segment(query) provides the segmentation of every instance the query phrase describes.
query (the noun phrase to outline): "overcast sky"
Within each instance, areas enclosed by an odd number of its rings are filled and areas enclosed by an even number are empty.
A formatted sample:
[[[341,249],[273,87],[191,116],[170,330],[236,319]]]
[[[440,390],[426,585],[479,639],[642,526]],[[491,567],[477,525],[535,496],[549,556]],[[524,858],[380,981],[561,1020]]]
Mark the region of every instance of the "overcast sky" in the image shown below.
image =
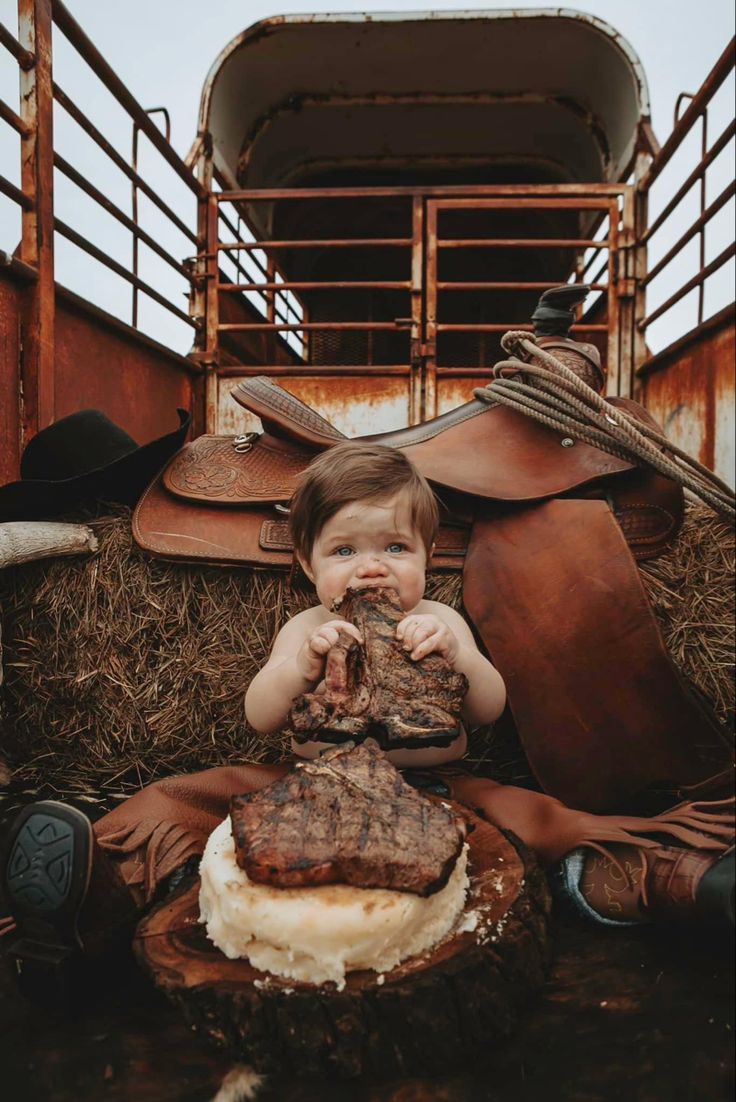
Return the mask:
[[[180,152],[186,152],[195,131],[201,86],[213,61],[232,38],[252,24],[277,13],[414,11],[439,10],[482,10],[507,6],[484,3],[431,4],[419,2],[339,3],[288,2],[284,6],[253,0],[129,0],[115,5],[95,0],[67,0],[67,7],[143,104],[166,103],[172,114],[172,142]],[[584,0],[564,6],[577,11],[588,12],[608,22],[627,39],[641,60],[649,81],[655,129],[663,138],[670,129],[674,104],[679,91],[696,89],[734,32],[734,5],[732,0]],[[523,0],[507,7],[544,9],[547,5],[531,0]],[[15,0],[0,0],[11,11]]]
[[[283,8],[256,0],[128,0],[114,5],[107,0],[66,0],[67,7],[144,108],[165,104],[171,114],[173,146],[183,157],[195,136],[201,86],[213,62],[230,40],[251,24],[278,12],[424,11],[428,4],[400,2],[328,4],[289,2]],[[734,32],[734,0],[579,0],[570,7],[605,20],[626,38],[642,62],[648,80],[654,129],[661,142],[669,135],[676,98],[681,91],[696,91]],[[121,151],[130,155],[130,122],[107,98],[57,33],[55,37],[55,77]],[[89,260],[80,261],[79,253],[63,241],[57,245],[59,281],[88,295],[124,319],[129,319],[130,290]],[[55,121],[58,149],[122,207],[131,209],[128,183],[87,145],[87,140],[57,109]],[[114,226],[98,232],[95,212],[71,185],[57,180],[57,215],[95,239],[95,233],[105,233],[105,245],[122,263],[129,262],[130,236]],[[171,326],[159,307],[142,306],[142,327],[183,351],[188,343],[187,327]],[[0,248],[11,252],[18,241],[18,212],[0,195]],[[0,97],[17,109],[17,68],[8,54],[0,48]],[[17,140],[0,122],[0,173],[17,182]],[[160,186],[163,194],[191,223],[192,206],[185,189],[170,172]],[[710,136],[720,133],[719,118],[733,108],[733,83],[716,106]],[[0,19],[16,34],[16,0],[0,0]],[[158,286],[169,277],[149,257],[142,260],[149,268],[142,274]],[[714,229],[712,255],[716,252],[715,242],[733,223],[733,203]],[[159,170],[154,153],[142,148],[142,169],[154,179]],[[445,10],[484,10],[488,3],[441,4]],[[520,0],[516,8],[543,8],[543,3]],[[171,242],[171,247],[180,258],[187,251],[182,242]],[[723,185],[713,188],[709,181],[709,202]]]

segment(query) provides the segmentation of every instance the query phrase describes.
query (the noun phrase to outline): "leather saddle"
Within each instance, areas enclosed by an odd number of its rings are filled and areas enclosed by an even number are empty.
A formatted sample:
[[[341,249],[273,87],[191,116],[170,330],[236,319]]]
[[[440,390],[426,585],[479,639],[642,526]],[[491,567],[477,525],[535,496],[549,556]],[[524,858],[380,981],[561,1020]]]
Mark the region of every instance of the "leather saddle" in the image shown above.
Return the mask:
[[[634,555],[640,559],[658,556],[677,534],[683,515],[682,489],[666,478],[555,432],[507,408],[473,400],[429,422],[360,439],[402,449],[438,492],[443,515],[433,569],[461,569],[473,521],[482,502],[523,505],[568,496],[607,499]],[[146,491],[134,515],[133,528],[138,546],[157,556],[185,561],[291,567],[292,545],[288,531],[288,505],[298,477],[313,457],[346,437],[318,413],[266,376],[256,376],[237,385],[231,394],[235,401],[262,419],[263,432],[228,437],[203,435],[185,446]],[[647,412],[633,400],[610,398],[609,403],[655,426]]]
[[[463,602],[477,633],[507,683],[510,710],[531,767],[543,789],[570,805],[595,812],[620,806],[650,786],[679,787],[697,783],[724,767],[725,742],[713,717],[691,691],[668,656],[634,561],[658,555],[675,539],[683,516],[683,490],[670,480],[537,423],[509,408],[473,400],[427,423],[362,439],[402,449],[435,488],[442,507],[442,522],[431,569],[463,571]],[[133,518],[133,536],[142,549],[156,557],[191,562],[291,568],[292,548],[288,527],[288,505],[297,477],[315,455],[345,438],[317,412],[266,377],[259,375],[235,386],[232,398],[262,420],[263,432],[232,437],[202,436],[183,447],[140,499]],[[565,338],[538,342],[588,377],[598,361],[596,350]],[[648,413],[631,399],[609,398],[611,405],[654,425]]]

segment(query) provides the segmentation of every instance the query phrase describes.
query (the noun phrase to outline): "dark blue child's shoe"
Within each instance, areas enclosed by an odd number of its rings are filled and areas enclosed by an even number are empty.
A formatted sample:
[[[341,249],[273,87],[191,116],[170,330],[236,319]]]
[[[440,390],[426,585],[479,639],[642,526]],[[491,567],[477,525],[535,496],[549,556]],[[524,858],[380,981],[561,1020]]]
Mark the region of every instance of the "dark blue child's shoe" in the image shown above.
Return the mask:
[[[36,961],[51,965],[58,965],[81,949],[78,922],[79,913],[86,896],[92,868],[93,840],[91,823],[83,813],[70,806],[53,801],[41,801],[25,807],[13,821],[5,844],[1,887],[6,909],[15,921],[15,928],[7,934],[7,952],[21,961]]]

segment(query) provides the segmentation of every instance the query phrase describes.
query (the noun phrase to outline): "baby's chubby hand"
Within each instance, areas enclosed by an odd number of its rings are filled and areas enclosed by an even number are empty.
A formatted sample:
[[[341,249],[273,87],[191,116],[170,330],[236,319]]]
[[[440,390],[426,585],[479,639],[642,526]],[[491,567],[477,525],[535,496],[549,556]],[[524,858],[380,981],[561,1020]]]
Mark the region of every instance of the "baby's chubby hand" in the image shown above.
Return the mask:
[[[359,643],[363,643],[362,635],[354,624],[340,619],[334,619],[320,625],[302,645],[296,656],[297,669],[307,681],[318,681],[324,671],[326,655],[331,648],[337,644],[341,632],[351,635]]]
[[[439,653],[453,666],[460,650],[459,640],[449,626],[433,614],[411,614],[403,619],[398,625],[396,631],[397,638],[402,642],[405,650],[409,651],[411,660],[418,660],[432,653]]]

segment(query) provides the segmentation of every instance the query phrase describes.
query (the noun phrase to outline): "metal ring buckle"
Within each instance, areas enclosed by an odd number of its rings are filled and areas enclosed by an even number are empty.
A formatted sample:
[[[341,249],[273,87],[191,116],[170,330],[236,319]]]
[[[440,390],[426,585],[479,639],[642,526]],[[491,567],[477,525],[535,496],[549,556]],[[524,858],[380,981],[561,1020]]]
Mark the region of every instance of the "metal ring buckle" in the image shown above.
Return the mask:
[[[274,503],[274,509],[277,513],[288,516],[290,513],[290,508],[280,503]]]
[[[241,454],[247,453],[253,446],[260,434],[256,432],[250,432],[248,433],[239,435],[234,438],[233,443],[234,450]]]

